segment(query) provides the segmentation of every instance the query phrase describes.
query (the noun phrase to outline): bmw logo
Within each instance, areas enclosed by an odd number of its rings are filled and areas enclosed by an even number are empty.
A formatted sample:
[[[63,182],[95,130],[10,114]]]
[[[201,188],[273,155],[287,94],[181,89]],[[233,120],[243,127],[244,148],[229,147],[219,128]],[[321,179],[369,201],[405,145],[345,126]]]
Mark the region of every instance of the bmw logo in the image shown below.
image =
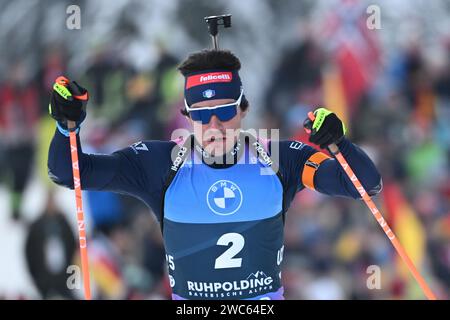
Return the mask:
[[[243,199],[242,191],[240,189],[234,182],[227,180],[219,180],[212,185],[208,190],[206,198],[208,206],[215,214],[222,215],[230,215],[235,213],[241,207]]]
[[[203,97],[205,98],[209,98],[207,99],[214,97],[215,95],[215,90],[208,89],[208,90],[203,91]]]

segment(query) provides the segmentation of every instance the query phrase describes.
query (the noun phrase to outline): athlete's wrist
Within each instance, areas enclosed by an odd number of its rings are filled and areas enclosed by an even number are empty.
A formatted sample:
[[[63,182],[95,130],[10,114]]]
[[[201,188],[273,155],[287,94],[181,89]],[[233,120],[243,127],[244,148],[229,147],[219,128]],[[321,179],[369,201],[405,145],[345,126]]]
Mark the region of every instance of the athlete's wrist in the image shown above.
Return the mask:
[[[71,136],[70,135],[70,132],[66,125],[61,123],[57,121],[56,120],[56,125],[59,132],[63,135],[67,137]],[[75,130],[75,133],[78,134],[80,129],[80,124],[78,124]]]

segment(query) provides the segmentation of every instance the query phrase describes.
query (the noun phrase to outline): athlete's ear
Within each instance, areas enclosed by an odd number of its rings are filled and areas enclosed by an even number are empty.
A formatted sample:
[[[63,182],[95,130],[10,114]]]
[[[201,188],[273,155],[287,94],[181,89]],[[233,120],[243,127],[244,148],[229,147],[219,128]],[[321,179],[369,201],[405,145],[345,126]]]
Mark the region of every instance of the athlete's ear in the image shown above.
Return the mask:
[[[247,115],[249,109],[248,107],[245,111],[241,111],[243,110],[239,108],[240,115],[241,119],[245,118],[246,114]]]

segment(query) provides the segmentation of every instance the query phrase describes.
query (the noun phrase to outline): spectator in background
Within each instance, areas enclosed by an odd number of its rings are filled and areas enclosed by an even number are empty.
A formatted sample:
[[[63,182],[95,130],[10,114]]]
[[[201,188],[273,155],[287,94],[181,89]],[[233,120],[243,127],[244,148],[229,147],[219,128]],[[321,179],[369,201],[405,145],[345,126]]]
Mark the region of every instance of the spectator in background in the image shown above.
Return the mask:
[[[27,72],[27,67],[23,61],[17,61],[12,67],[8,80],[0,85],[0,144],[4,154],[0,175],[6,177],[7,185],[11,191],[12,207],[12,218],[16,220],[20,219],[20,210],[23,194],[27,185],[28,180],[31,175],[35,147],[36,125],[38,120],[39,110],[36,87],[33,83],[29,83],[29,78]]]
[[[118,51],[112,43],[98,48],[92,59],[89,63],[89,67],[86,73],[86,79],[92,89],[93,114],[97,117],[103,118],[114,127],[116,121],[123,122],[123,118],[129,111],[129,102],[127,98],[127,82],[135,73],[132,67],[122,59],[122,55]]]
[[[321,72],[321,68],[324,63],[323,54],[321,50],[312,39],[307,38],[302,40],[286,50],[281,54],[279,63],[275,70],[270,84],[265,96],[265,109],[272,119],[275,115],[274,123],[271,125],[275,128],[286,128],[289,117],[285,115],[289,115],[293,108],[301,102],[306,105],[313,106],[317,106],[320,102]],[[305,114],[301,114],[298,118],[303,119]]]
[[[43,299],[74,299],[73,293],[68,287],[67,283],[69,275],[67,271],[68,266],[72,264],[76,246],[74,234],[64,215],[55,206],[53,195],[49,193],[46,207],[38,219],[31,224],[26,240],[25,249],[26,260],[28,269],[35,284]]]
[[[66,49],[64,43],[54,43],[44,48],[43,59],[36,64],[39,66],[36,77],[34,79],[34,84],[37,86],[40,117],[38,125],[36,146],[36,158],[35,163],[37,164],[39,176],[46,185],[46,188],[51,189],[54,187],[47,177],[47,169],[45,165],[48,147],[49,147],[48,140],[53,135],[53,124],[47,117],[43,117],[48,111],[48,96],[47,92],[52,89],[53,83],[53,79],[59,75],[65,73],[68,59],[68,54]]]
[[[151,136],[157,139],[162,139],[167,138],[164,130],[168,121],[171,117],[171,112],[167,112],[168,105],[173,104],[175,99],[182,100],[182,93],[177,85],[179,84],[174,77],[179,77],[176,68],[179,61],[168,52],[162,42],[158,41],[156,44],[158,53],[158,57],[155,66],[151,72],[138,73],[132,77],[128,83],[127,94],[131,104],[130,109],[126,116],[125,120],[140,121],[145,129],[144,136]]]
[[[44,49],[44,53],[35,78],[35,82],[38,87],[39,102],[40,110],[40,115],[45,115],[48,111],[48,98],[46,94],[48,91],[52,89],[53,84],[53,80],[61,74],[64,74],[66,71],[67,57],[67,53],[64,44],[59,43],[55,43],[48,46]]]

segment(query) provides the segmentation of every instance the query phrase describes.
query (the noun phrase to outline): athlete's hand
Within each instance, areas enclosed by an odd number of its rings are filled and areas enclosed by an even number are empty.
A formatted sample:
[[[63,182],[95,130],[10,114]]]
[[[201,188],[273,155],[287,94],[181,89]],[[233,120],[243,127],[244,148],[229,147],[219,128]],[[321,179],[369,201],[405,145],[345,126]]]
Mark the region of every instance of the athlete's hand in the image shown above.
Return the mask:
[[[308,118],[304,122],[304,127],[306,132],[310,134],[309,141],[319,146],[323,149],[327,148],[330,144],[335,143],[339,143],[343,138],[346,132],[346,128],[344,124],[334,113],[327,109],[323,108],[319,108],[312,112],[308,112]]]
[[[51,116],[61,124],[67,126],[67,121],[74,121],[79,126],[86,116],[86,106],[89,98],[87,90],[75,82],[61,76],[56,79],[54,84],[49,106],[49,112]]]

